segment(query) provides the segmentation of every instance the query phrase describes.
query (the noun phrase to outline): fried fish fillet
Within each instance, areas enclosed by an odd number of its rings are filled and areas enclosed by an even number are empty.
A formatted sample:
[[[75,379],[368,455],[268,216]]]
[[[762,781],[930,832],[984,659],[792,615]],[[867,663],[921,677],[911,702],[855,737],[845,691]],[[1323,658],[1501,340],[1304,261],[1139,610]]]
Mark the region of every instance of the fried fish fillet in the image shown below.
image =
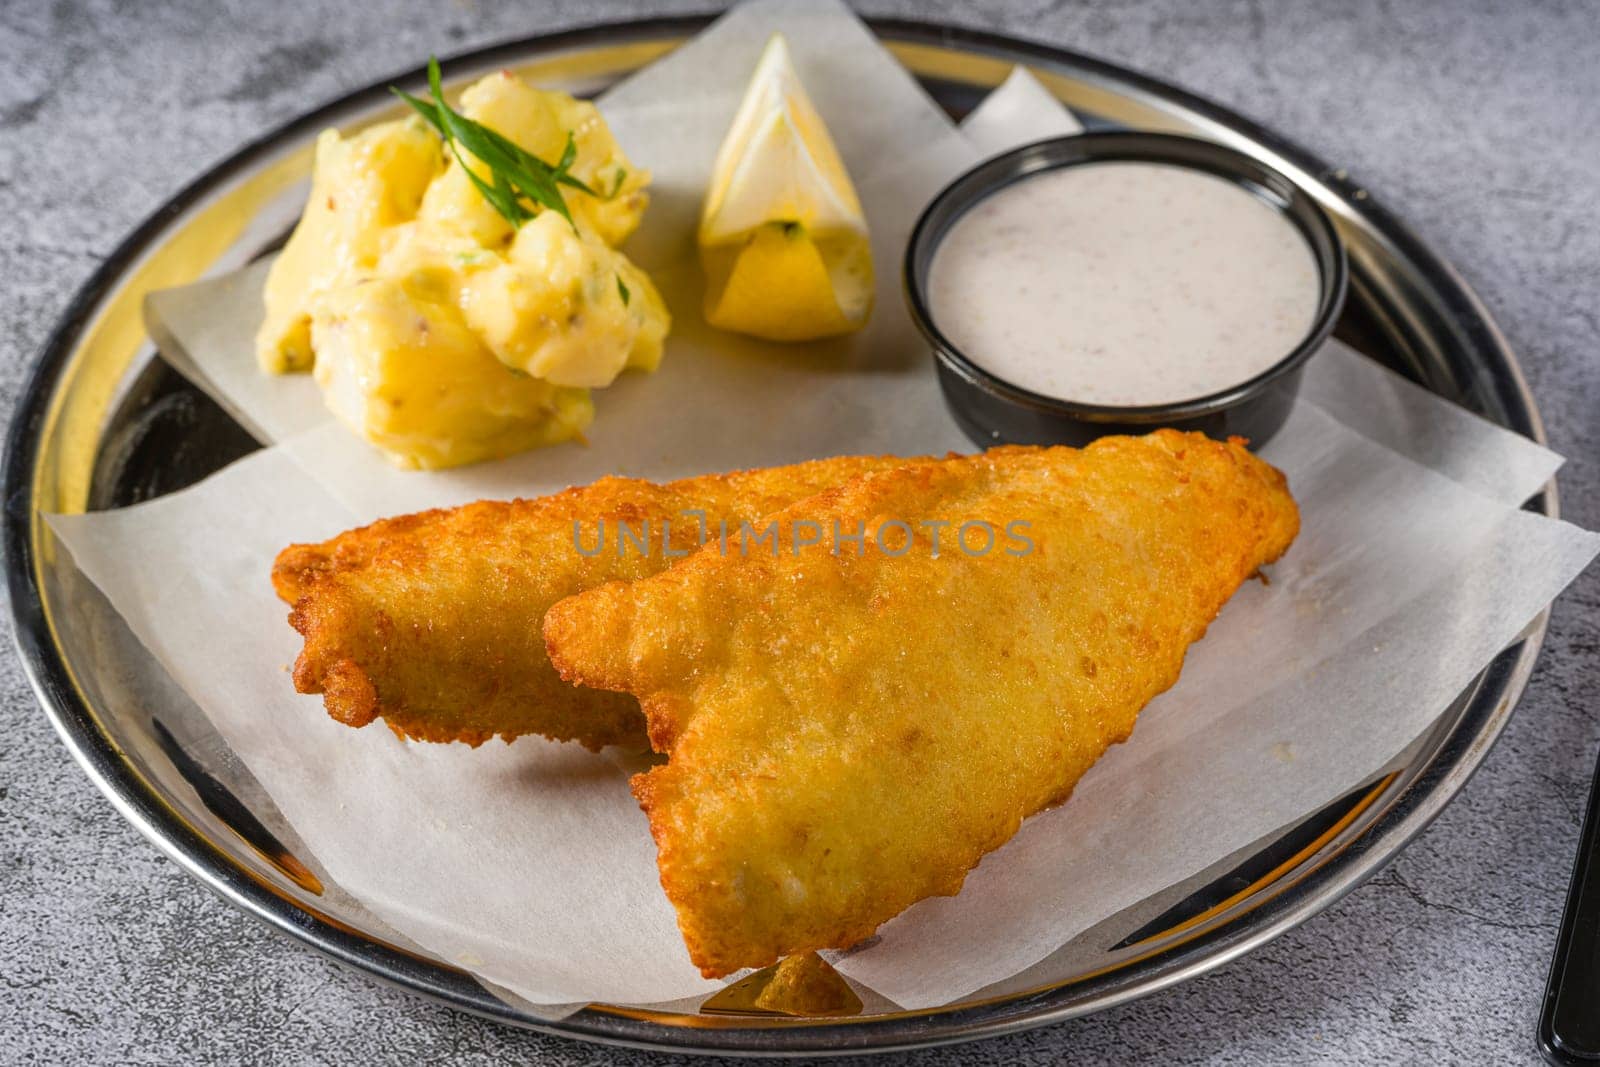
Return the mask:
[[[779,551],[723,554],[715,544],[653,578],[604,585],[554,605],[543,628],[556,669],[581,685],[634,694],[641,700],[652,742],[669,760],[632,780],[656,841],[661,878],[693,961],[712,978],[808,950],[849,947],[920,898],[957,893],[970,869],[1014,834],[1023,819],[1063,799],[1106,748],[1127,738],[1144,704],[1176,682],[1186,652],[1241,583],[1284,552],[1298,531],[1298,511],[1281,474],[1234,442],[1163,430],[1147,436],[1104,438],[1084,449],[1004,449],[865,475],[778,514]],[[843,541],[799,549],[812,524],[866,532],[864,549]]]
[[[545,609],[561,598],[613,579],[633,579],[652,575],[698,545],[702,530],[715,539],[722,521],[736,528],[863,472],[907,463],[895,457],[840,457],[781,467],[692,478],[665,484],[613,477],[540,499],[487,502],[387,519],[318,544],[293,545],[278,555],[272,574],[275,590],[293,608],[288,621],[306,639],[292,676],[299,692],[321,694],[332,718],[359,727],[381,716],[401,735],[418,740],[479,742],[535,733],[597,749],[610,743],[645,748],[644,721],[632,696],[576,688],[559,680],[546,656],[540,628]],[[673,559],[663,554],[663,531],[669,531]],[[627,523],[634,536],[620,543],[620,523]],[[648,545],[638,536],[648,526]]]

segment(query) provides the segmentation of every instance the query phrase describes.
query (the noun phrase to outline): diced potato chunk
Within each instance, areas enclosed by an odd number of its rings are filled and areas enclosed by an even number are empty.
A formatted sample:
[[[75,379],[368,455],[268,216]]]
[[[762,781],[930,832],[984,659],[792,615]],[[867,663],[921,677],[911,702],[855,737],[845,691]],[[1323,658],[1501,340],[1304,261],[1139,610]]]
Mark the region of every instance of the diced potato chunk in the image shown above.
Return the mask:
[[[382,278],[342,289],[319,299],[312,322],[312,341],[317,353],[315,375],[333,412],[346,424],[384,450],[401,467],[426,469],[448,467],[490,459],[579,436],[592,420],[593,408],[587,390],[566,388],[515,372],[497,359],[465,324],[455,306],[417,297],[400,282]]]

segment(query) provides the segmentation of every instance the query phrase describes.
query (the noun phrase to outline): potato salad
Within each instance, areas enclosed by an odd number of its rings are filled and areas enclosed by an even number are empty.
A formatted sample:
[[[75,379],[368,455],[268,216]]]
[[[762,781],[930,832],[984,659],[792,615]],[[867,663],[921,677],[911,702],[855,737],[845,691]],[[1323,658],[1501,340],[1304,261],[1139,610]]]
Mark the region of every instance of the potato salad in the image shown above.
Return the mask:
[[[270,272],[256,351],[267,373],[312,372],[334,414],[403,467],[429,469],[472,463],[580,436],[594,417],[590,390],[608,385],[625,369],[653,370],[660,360],[671,317],[651,280],[616,247],[636,229],[646,208],[649,173],[630,164],[595,105],[558,92],[537,89],[503,71],[485,78],[462,93],[459,112],[413,100],[418,115],[369,127],[347,138],[330,129],[318,138],[311,192],[302,219]],[[517,199],[520,189],[497,169],[525,163],[555,192],[543,203]]]

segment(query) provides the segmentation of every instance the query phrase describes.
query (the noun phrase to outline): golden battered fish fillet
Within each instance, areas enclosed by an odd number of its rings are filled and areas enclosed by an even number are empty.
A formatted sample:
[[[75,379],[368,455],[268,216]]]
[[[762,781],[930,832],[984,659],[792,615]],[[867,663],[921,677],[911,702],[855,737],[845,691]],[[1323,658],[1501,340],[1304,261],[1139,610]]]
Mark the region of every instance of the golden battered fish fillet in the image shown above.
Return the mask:
[[[387,519],[318,544],[290,546],[277,557],[272,576],[277,594],[294,607],[288,621],[306,639],[292,676],[299,692],[321,694],[332,718],[359,727],[380,716],[402,736],[420,740],[480,743],[496,735],[509,739],[526,733],[580,742],[594,750],[611,743],[646,748],[644,721],[632,696],[576,688],[559,680],[548,660],[540,632],[544,610],[558,599],[610,580],[647,577],[675,561],[662,555],[662,522],[669,524],[673,552],[684,556],[699,543],[700,519],[681,513],[699,509],[714,539],[720,522],[751,521],[861,473],[907,463],[895,457],[841,457],[782,467],[699,477],[663,484],[614,477],[541,499],[487,502]],[[638,533],[649,522],[648,552],[631,540],[618,556],[619,521]],[[598,555],[583,555],[575,546],[575,525],[585,551],[594,551],[602,522],[607,540]]]
[[[970,869],[1014,834],[1023,819],[1061,800],[1108,747],[1127,738],[1143,705],[1176,681],[1186,652],[1241,582],[1283,553],[1298,532],[1298,511],[1281,474],[1233,442],[1162,430],[1144,437],[1107,437],[1084,449],[1004,449],[865,475],[779,513],[780,552],[723,555],[714,544],[652,579],[611,583],[555,604],[543,629],[553,661],[565,679],[640,697],[653,745],[670,759],[632,780],[657,844],[660,874],[693,961],[711,978],[808,950],[849,947],[919,899],[957,893]],[[796,550],[791,524],[802,519],[849,532],[865,524],[867,549],[842,542]],[[967,554],[956,545],[958,526],[985,520],[997,534],[987,555]],[[947,520],[936,557],[926,521]],[[980,527],[970,527],[966,543],[975,554],[985,544]],[[899,521],[917,533],[905,551]]]

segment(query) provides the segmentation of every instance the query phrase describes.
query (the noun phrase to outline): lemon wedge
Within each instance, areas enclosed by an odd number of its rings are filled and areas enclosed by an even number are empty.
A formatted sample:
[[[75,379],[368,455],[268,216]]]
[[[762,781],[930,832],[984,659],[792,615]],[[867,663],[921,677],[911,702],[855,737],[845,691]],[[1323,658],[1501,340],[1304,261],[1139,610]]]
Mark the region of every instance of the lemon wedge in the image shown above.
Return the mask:
[[[802,341],[848,333],[864,325],[872,308],[874,281],[870,243],[860,202],[831,138],[794,69],[785,39],[774,34],[760,58],[742,103],[718,153],[697,239],[707,277],[705,317],[713,326],[773,340]]]

